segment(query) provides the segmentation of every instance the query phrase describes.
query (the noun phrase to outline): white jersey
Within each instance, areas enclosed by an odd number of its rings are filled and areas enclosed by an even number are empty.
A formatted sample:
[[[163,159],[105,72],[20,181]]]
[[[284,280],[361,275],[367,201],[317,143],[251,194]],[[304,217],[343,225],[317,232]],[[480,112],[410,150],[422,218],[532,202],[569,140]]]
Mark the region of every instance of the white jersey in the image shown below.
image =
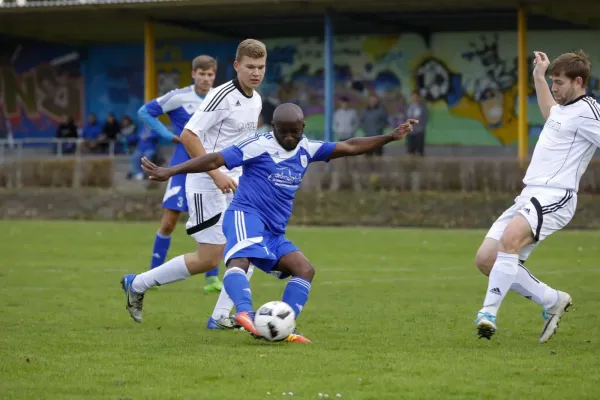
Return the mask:
[[[218,152],[248,137],[256,134],[258,120],[262,107],[261,97],[255,90],[252,96],[247,96],[241,88],[238,81],[234,79],[218,87],[209,93],[185,127],[196,134],[200,139],[207,153],[213,153]],[[186,190],[192,192],[211,192],[219,190],[206,172],[196,174],[188,174],[186,181]],[[220,170],[230,176],[237,179],[242,173],[241,167],[230,170],[222,166]]]
[[[551,108],[549,116],[541,133],[525,176],[523,183],[528,186],[545,186],[569,190],[577,192],[581,178],[600,143],[600,107],[593,97],[582,96],[565,105],[556,105]]]

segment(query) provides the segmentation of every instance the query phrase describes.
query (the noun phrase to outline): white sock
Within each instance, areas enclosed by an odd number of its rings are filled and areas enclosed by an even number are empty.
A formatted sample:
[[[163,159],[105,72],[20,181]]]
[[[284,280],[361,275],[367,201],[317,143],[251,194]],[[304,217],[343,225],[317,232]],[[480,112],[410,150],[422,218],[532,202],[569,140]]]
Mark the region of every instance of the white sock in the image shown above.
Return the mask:
[[[544,307],[544,309],[549,308],[555,304],[558,298],[558,294],[556,290],[550,287],[533,276],[525,266],[519,261],[518,266],[519,264],[517,275],[514,282],[511,287],[512,290]]]
[[[498,252],[497,258],[490,274],[488,284],[486,295],[481,312],[487,312],[495,316],[504,298],[514,282],[518,271],[518,254],[510,254],[502,252]]]
[[[190,276],[190,274],[186,266],[183,255],[181,255],[172,259],[157,267],[136,276],[132,283],[132,290],[141,294],[153,287],[183,280]]]
[[[220,319],[224,316],[229,316],[234,306],[234,302],[232,301],[230,297],[227,293],[224,287],[221,291],[214,309],[212,314],[212,318],[216,320]],[[250,281],[252,275],[255,267],[251,264],[246,274],[248,281]]]

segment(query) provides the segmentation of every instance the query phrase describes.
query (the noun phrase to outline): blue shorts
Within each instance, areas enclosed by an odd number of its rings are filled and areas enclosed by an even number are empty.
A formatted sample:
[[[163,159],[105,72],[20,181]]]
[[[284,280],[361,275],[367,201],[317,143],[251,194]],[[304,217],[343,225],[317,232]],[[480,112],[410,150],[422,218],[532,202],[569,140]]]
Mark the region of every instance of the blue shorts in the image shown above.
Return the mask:
[[[269,231],[260,218],[253,214],[242,211],[228,209],[225,213],[223,224],[223,232],[227,241],[224,252],[224,261],[226,266],[228,261],[235,258],[248,258],[251,263],[260,269],[267,273],[272,274],[281,279],[285,279],[291,275],[274,270],[279,260],[285,255],[300,250],[283,235],[276,235]]]
[[[176,175],[169,179],[167,189],[163,198],[162,206],[166,209],[182,212],[188,212],[188,208],[186,196],[186,175]],[[178,144],[172,157],[169,165],[172,166],[177,165],[189,160],[190,158],[182,144]]]

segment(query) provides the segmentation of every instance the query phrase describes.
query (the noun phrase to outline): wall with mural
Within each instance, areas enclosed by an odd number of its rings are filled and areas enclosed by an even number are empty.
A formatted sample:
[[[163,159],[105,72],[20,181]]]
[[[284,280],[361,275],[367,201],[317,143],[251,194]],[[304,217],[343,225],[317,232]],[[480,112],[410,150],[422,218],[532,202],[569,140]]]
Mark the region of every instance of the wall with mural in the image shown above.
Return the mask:
[[[418,90],[427,101],[430,111],[426,142],[431,144],[502,145],[514,143],[517,139],[517,33],[475,33],[434,34],[429,49],[420,35],[339,37],[335,42],[335,82],[336,98],[344,95],[350,98],[353,106],[359,110],[365,108],[367,93],[376,93],[383,101],[391,115],[402,115],[413,90]],[[307,127],[311,131],[323,131],[323,43],[319,39],[281,39],[268,42],[269,52],[268,79],[262,90],[264,94],[299,103],[308,115]],[[531,32],[528,37],[528,47],[531,52],[535,49],[543,50],[551,57],[582,47],[591,56],[593,65],[591,87],[592,93],[600,95],[600,67],[600,45],[597,41],[598,32]],[[536,140],[544,122],[538,110],[532,82],[530,81],[528,103],[529,134],[532,142]],[[531,77],[532,59],[528,63]]]
[[[143,46],[135,44],[130,45],[117,45],[95,46],[90,47],[85,65],[86,97],[86,112],[94,112],[102,122],[110,111],[120,117],[127,114],[135,120],[138,108],[143,104],[144,96],[144,61]],[[220,84],[233,77],[233,65],[237,43],[231,42],[197,43],[191,42],[182,42],[178,43],[157,43],[156,56],[159,94],[163,94],[169,91],[192,83],[191,76],[191,60],[198,55],[207,54],[216,58],[219,66],[216,82]]]
[[[38,138],[43,137],[55,137],[56,125],[64,116],[71,116],[80,124],[83,113],[83,82],[81,70],[80,55],[75,49],[67,47],[33,44],[29,45],[13,44],[6,41],[0,47],[0,136],[5,137],[11,132],[15,138],[28,137]]]
[[[336,99],[344,95],[350,98],[352,106],[360,110],[364,109],[368,93],[377,93],[393,118],[401,118],[410,100],[410,93],[416,89],[427,99],[430,113],[427,135],[427,143],[446,145],[504,145],[513,143],[517,140],[516,32],[485,33],[470,32],[433,34],[429,47],[421,36],[414,34],[390,36],[344,36],[335,39],[335,79]],[[141,44],[90,46],[81,55],[72,49],[57,46],[31,47],[0,47],[0,132],[10,129],[18,136],[54,136],[56,121],[63,115],[74,115],[80,124],[83,111],[96,113],[102,122],[110,111],[121,117],[127,114],[135,119],[137,110],[143,102],[143,48]],[[266,41],[269,53],[266,79],[260,90],[264,98],[295,102],[302,106],[307,116],[307,131],[322,137],[324,125],[323,105],[324,57],[322,40],[317,38],[284,38]],[[159,93],[191,83],[190,60],[201,53],[213,55],[219,62],[218,85],[234,76],[232,65],[237,42],[224,41],[207,43],[193,42],[160,43],[156,46]],[[528,50],[541,49],[552,57],[580,47],[590,54],[593,66],[591,88],[593,94],[600,95],[600,44],[597,40],[598,32],[588,31],[537,32],[528,34]],[[531,142],[535,141],[542,127],[542,121],[530,81],[528,117]]]

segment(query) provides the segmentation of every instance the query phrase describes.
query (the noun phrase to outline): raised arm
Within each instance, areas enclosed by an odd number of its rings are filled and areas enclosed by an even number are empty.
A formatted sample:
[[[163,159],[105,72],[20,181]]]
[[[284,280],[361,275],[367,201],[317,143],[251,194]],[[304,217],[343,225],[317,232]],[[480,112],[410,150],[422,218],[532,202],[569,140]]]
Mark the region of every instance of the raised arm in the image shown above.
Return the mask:
[[[548,119],[550,113],[550,109],[557,104],[553,97],[546,79],[546,72],[550,63],[550,62],[546,54],[542,52],[535,51],[534,68],[533,75],[537,99],[540,111],[545,120]]]
[[[369,137],[357,137],[341,142],[337,142],[333,151],[329,157],[331,159],[339,158],[349,156],[354,156],[367,153],[383,146],[388,143],[402,139],[413,129],[413,125],[420,122],[414,119],[410,119],[399,126],[392,132],[388,134]]]

